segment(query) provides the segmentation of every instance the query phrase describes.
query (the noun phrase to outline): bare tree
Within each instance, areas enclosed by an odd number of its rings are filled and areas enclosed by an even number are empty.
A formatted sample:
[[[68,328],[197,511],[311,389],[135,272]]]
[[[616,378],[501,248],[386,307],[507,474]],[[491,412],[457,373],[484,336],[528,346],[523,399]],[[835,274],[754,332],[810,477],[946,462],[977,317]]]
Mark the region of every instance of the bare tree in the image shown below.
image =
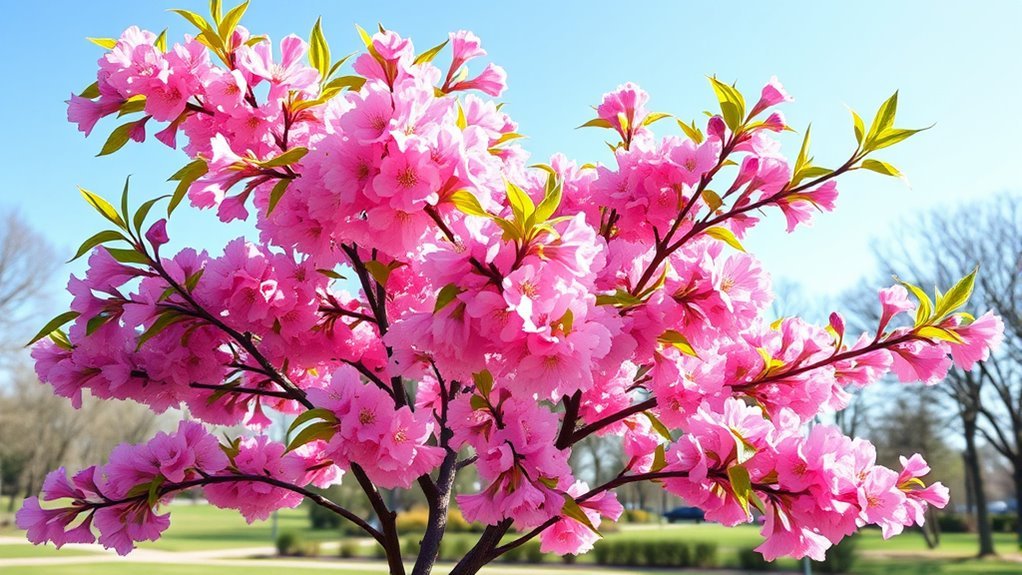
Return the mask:
[[[36,493],[46,472],[61,465],[83,466],[106,455],[118,443],[144,441],[155,429],[156,416],[144,406],[122,402],[97,401],[86,397],[81,410],[74,410],[66,399],[53,395],[52,391],[41,385],[28,365],[24,343],[47,318],[47,289],[59,261],[49,243],[14,212],[0,213],[0,493],[10,496],[8,508],[13,510],[20,496]]]
[[[26,223],[16,211],[0,212],[0,360],[11,360],[29,334],[26,333],[27,319],[37,315],[45,299],[43,295],[58,265],[58,260],[49,242]]]
[[[941,387],[958,414],[964,440],[967,483],[972,486],[980,538],[980,555],[991,554],[994,550],[989,528],[978,437],[983,437],[1011,462],[1014,478],[1016,500],[1022,501],[1022,349],[1022,229],[1022,215],[1017,194],[1003,194],[983,202],[973,202],[954,210],[933,211],[923,215],[914,224],[906,226],[876,250],[884,271],[910,277],[917,283],[947,287],[977,267],[981,267],[972,301],[976,309],[991,308],[1002,317],[1005,324],[1005,344],[972,375],[953,369]],[[1017,540],[1022,546],[1022,524],[1018,524]]]

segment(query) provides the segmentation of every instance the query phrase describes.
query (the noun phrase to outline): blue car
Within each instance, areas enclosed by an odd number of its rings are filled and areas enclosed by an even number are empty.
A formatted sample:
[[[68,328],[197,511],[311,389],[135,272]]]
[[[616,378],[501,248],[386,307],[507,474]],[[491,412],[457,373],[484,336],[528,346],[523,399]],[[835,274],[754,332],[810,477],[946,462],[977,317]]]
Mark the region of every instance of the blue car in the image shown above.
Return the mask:
[[[690,520],[698,524],[705,520],[704,511],[696,507],[677,507],[664,513],[663,516],[667,519],[669,523],[674,523],[679,521]]]

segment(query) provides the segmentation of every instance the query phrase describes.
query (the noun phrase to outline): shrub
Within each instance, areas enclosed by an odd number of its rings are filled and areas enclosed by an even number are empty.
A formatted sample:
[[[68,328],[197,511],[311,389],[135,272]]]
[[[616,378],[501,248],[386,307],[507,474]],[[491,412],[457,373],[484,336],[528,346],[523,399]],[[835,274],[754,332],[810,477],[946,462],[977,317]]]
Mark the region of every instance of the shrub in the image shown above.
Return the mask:
[[[649,512],[643,509],[630,509],[625,511],[621,518],[621,521],[629,523],[650,523],[653,519],[653,515]]]
[[[293,555],[299,544],[299,538],[296,532],[286,531],[279,535],[276,540],[276,547],[278,555],[285,556]]]
[[[361,545],[356,541],[347,540],[341,542],[339,550],[339,557],[344,558],[352,558],[360,556]]]
[[[746,571],[769,571],[776,568],[775,563],[765,560],[760,553],[752,549],[741,549],[737,555],[739,566]]]
[[[448,513],[446,533],[462,533],[472,531],[472,524],[465,520],[461,512],[456,509],[450,509]]]
[[[815,570],[822,573],[846,573],[850,571],[857,559],[857,555],[858,535],[852,535],[842,540],[841,542],[827,550],[825,560],[821,562],[813,562]]]
[[[278,555],[285,556],[315,556],[319,554],[319,543],[315,541],[303,542],[298,534],[294,532],[288,531],[280,534],[276,541],[276,547]]]
[[[336,529],[341,527],[344,522],[342,517],[334,512],[319,505],[312,504],[308,506],[308,514],[311,528],[316,530],[329,529]]]
[[[994,532],[1012,533],[1015,531],[1018,518],[1018,516],[1014,514],[997,514],[991,516],[991,527]]]
[[[971,526],[967,518],[963,515],[955,513],[943,513],[938,516],[938,525],[941,531],[945,533],[966,533],[972,531]]]
[[[425,531],[428,525],[428,510],[420,507],[398,513],[395,520],[396,525],[398,532],[417,531]]]
[[[401,540],[401,552],[403,557],[416,557],[419,553],[421,537],[416,535],[409,535]]]
[[[522,545],[525,561],[529,563],[543,563],[545,555],[541,550],[541,544],[537,541],[530,541]]]
[[[445,537],[441,542],[439,554],[439,559],[447,561],[454,561],[462,558],[469,552],[472,546],[472,541],[464,537]]]
[[[592,553],[593,558],[596,564],[601,565],[610,565],[609,560],[612,553],[613,543],[602,539],[595,543]]]
[[[694,545],[692,556],[692,565],[696,567],[708,568],[717,566],[718,562],[718,544],[710,542],[701,542]]]

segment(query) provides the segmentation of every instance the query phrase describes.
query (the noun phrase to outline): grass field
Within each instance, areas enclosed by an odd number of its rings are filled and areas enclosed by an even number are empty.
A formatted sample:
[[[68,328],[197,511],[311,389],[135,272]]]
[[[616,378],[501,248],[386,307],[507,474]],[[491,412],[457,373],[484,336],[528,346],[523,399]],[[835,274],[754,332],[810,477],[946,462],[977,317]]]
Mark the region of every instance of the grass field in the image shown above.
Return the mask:
[[[866,530],[860,540],[861,559],[853,572],[857,575],[1022,575],[1022,563],[1004,560],[978,561],[970,558],[976,549],[975,536],[970,534],[945,534],[938,550],[927,550],[922,537],[915,533],[907,533],[887,541],[883,541],[878,530]],[[238,514],[202,505],[175,505],[170,508],[172,515],[171,527],[157,543],[144,543],[142,547],[172,552],[265,547],[273,545],[273,527],[270,521],[248,525]],[[0,547],[0,572],[4,575],[124,575],[142,573],[149,575],[197,575],[208,573],[210,568],[202,565],[140,564],[110,562],[17,567],[2,567],[4,558],[47,557],[74,557],[89,553],[78,549],[58,551],[51,548],[3,543]],[[730,529],[710,524],[664,525],[624,525],[619,531],[607,533],[607,540],[676,540],[690,543],[711,542],[718,544],[721,567],[736,567],[735,551],[755,547],[761,540],[756,526],[747,526]],[[280,511],[277,520],[277,532],[294,531],[302,541],[335,542],[343,539],[339,532],[332,530],[311,530],[305,509]],[[216,575],[268,575],[282,571],[276,567],[238,567],[216,566]],[[1012,534],[996,534],[996,544],[1002,553],[1010,554],[1016,549]],[[324,573],[320,568],[290,568],[286,571],[304,574]],[[551,561],[532,573],[547,573],[557,569],[557,563]],[[781,569],[796,570],[800,565],[791,559],[777,564]],[[474,541],[478,534],[449,534],[449,537]],[[18,530],[6,530],[0,535],[19,536]],[[592,556],[582,556],[579,563],[590,563]],[[342,571],[347,575],[363,575],[355,571]],[[337,553],[334,545],[325,554]],[[366,554],[370,554],[372,546],[364,546]]]
[[[209,566],[192,565],[148,564],[106,562],[75,565],[51,565],[40,567],[3,567],[0,563],[0,573],[7,575],[138,575],[143,573],[147,575],[209,575],[213,573],[217,575],[279,575],[283,573],[294,573],[304,575],[314,575],[326,573],[339,573],[345,575],[381,575],[380,571],[328,571],[321,569],[288,568],[284,570],[278,567],[255,568],[247,567],[217,566],[212,570]]]
[[[0,544],[0,561],[6,558],[54,557],[69,557],[95,555],[91,551],[63,548],[65,549],[58,550],[48,546],[37,546],[18,544]]]

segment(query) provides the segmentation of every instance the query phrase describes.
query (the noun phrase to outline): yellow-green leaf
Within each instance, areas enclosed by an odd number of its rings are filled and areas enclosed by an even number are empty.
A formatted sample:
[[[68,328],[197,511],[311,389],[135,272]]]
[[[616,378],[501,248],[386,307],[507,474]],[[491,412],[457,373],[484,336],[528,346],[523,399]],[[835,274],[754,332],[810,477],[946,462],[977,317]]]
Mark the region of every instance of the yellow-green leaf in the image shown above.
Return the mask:
[[[331,66],[330,53],[328,44],[323,34],[321,22],[321,18],[318,18],[312,29],[309,48],[309,59],[311,66],[319,72],[322,80],[326,80]]]
[[[564,504],[561,511],[561,514],[577,521],[585,526],[598,535],[602,536],[585,513],[572,496],[564,494]]]
[[[287,447],[286,452],[290,452],[306,444],[316,440],[320,440],[329,441],[337,431],[334,423],[324,422],[316,422],[302,429],[291,441]]]
[[[865,159],[861,164],[862,168],[884,175],[896,177],[901,177],[902,175],[900,171],[890,164],[879,160],[871,159]]]
[[[942,319],[962,306],[967,302],[973,291],[977,269],[973,271],[960,280],[937,301],[935,315],[938,320]]]
[[[80,316],[79,312],[73,311],[68,311],[59,315],[47,322],[44,326],[26,345],[26,347],[30,346]]]
[[[457,209],[465,214],[482,217],[490,217],[490,214],[484,210],[477,198],[470,192],[463,190],[458,190],[451,194],[450,199]]]
[[[488,397],[491,393],[494,381],[492,375],[489,371],[484,369],[482,372],[473,373],[473,380],[476,387],[484,397]]]
[[[117,43],[117,40],[113,38],[99,38],[87,37],[86,39],[94,44],[106,49],[111,49],[115,47]]]
[[[287,178],[282,178],[274,185],[271,191],[267,207],[267,216],[271,215],[275,208],[279,203],[290,184],[294,180]]]
[[[121,125],[114,129],[111,133],[101,150],[96,156],[104,156],[115,152],[124,146],[130,140],[130,133],[137,123],[135,120]]]
[[[671,345],[675,347],[683,353],[694,357],[698,357],[698,355],[691,344],[684,335],[677,331],[672,329],[668,329],[657,338],[660,343]]]
[[[642,122],[642,126],[647,126],[652,124],[662,119],[672,117],[671,114],[655,112],[647,115]]]
[[[72,258],[68,262],[74,261],[97,246],[110,241],[128,241],[122,233],[112,230],[105,230],[97,233],[83,242]]]
[[[448,43],[450,40],[446,40],[416,57],[413,63],[417,65],[431,62]]]
[[[506,191],[509,202],[517,222],[525,222],[527,218],[535,213],[535,204],[529,195],[516,185],[509,180],[506,180]]]
[[[613,125],[608,121],[602,118],[595,118],[581,125],[577,128],[593,127],[613,129]]]
[[[299,161],[308,153],[308,149],[304,147],[294,147],[279,155],[266,161],[258,162],[259,167],[268,168],[280,167],[293,164]]]
[[[242,18],[249,5],[249,0],[246,1],[231,9],[218,24],[218,31],[219,35],[223,40],[226,45],[229,42],[232,34]]]
[[[950,330],[935,326],[923,326],[916,331],[918,335],[925,338],[949,342],[957,344],[961,344],[965,342],[958,334]]]
[[[315,419],[320,419],[328,422],[337,423],[336,415],[328,409],[324,408],[313,408],[299,414],[289,427],[288,432],[290,434],[302,425]]]
[[[738,239],[732,231],[726,228],[717,226],[709,228],[703,232],[710,236],[723,241],[733,248],[743,252],[746,251]]]
[[[452,283],[444,286],[438,293],[435,304],[433,313],[436,314],[448,305],[453,302],[462,291],[457,285]]]
[[[119,227],[125,229],[125,223],[114,207],[107,201],[100,196],[83,188],[78,188],[83,197],[93,208],[107,219]]]
[[[673,441],[670,431],[655,415],[648,411],[641,412],[647,417],[655,431],[664,438],[669,441]]]

